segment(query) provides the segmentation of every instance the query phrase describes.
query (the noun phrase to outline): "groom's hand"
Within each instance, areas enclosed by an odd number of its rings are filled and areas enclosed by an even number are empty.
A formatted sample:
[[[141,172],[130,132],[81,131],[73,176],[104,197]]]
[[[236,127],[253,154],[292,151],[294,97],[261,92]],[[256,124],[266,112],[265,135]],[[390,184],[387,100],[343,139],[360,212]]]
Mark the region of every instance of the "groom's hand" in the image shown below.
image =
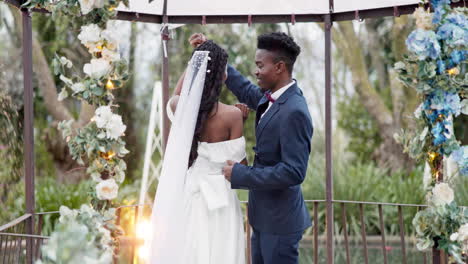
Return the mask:
[[[225,163],[228,164],[224,166],[222,171],[223,173],[223,174],[228,181],[231,182],[231,180],[232,170],[235,163],[234,161],[229,160]]]
[[[207,39],[205,35],[201,33],[195,33],[190,36],[189,41],[190,45],[194,48],[196,48],[202,44],[207,41]]]
[[[239,104],[235,104],[234,106],[240,109],[242,113],[244,123],[247,120],[250,110],[246,104],[237,103]]]

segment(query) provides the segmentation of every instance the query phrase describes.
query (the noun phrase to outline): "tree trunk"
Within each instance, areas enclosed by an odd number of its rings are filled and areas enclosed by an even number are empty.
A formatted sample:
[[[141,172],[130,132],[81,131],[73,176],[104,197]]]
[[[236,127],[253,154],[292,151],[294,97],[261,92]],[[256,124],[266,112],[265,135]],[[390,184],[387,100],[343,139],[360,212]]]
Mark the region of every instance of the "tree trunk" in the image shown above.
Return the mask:
[[[85,178],[86,178],[85,169],[79,169],[81,166],[74,161],[70,156],[67,144],[62,138],[61,134],[57,129],[57,124],[61,121],[74,119],[64,102],[57,99],[58,94],[53,74],[50,69],[47,59],[42,49],[41,42],[33,35],[33,68],[39,90],[44,100],[44,104],[48,112],[54,120],[41,139],[45,142],[47,150],[51,153],[54,161],[54,165],[56,169],[56,174],[58,182],[76,183]],[[82,103],[79,118],[72,124],[75,129],[83,126],[88,123],[94,113],[94,108],[86,103]],[[14,17],[17,29],[22,28],[21,20],[21,14],[15,9],[9,8]],[[21,30],[16,30],[20,39],[22,38]]]
[[[138,128],[134,126],[137,119],[137,112],[134,91],[134,74],[131,74],[129,79],[123,88],[116,91],[116,99],[119,105],[120,105],[119,112],[122,116],[123,120],[127,127],[125,134],[126,145],[130,152],[126,159],[128,176],[133,177],[132,173],[136,171],[141,164],[133,161],[141,161],[142,149],[138,141]],[[133,22],[131,25],[129,56],[129,71],[134,73],[135,65],[135,55],[137,39],[137,25]]]
[[[413,168],[413,163],[407,155],[403,153],[403,147],[395,142],[393,135],[399,131],[401,127],[400,119],[395,117],[393,111],[386,106],[381,96],[371,82],[368,72],[368,67],[365,60],[363,47],[364,45],[357,36],[353,26],[352,22],[340,22],[338,27],[334,27],[333,38],[334,43],[337,47],[337,50],[344,55],[344,61],[352,73],[352,82],[354,86],[362,104],[376,122],[382,141],[381,145],[374,151],[374,157],[380,166],[384,166],[390,168],[393,172],[401,169],[410,170]],[[375,49],[381,48],[376,42],[372,42],[375,47],[371,47]],[[401,92],[396,92],[395,95],[402,96]],[[385,74],[378,74],[384,78]],[[391,79],[396,77],[390,76]],[[377,56],[374,52],[373,56]],[[397,91],[399,87],[395,87]]]

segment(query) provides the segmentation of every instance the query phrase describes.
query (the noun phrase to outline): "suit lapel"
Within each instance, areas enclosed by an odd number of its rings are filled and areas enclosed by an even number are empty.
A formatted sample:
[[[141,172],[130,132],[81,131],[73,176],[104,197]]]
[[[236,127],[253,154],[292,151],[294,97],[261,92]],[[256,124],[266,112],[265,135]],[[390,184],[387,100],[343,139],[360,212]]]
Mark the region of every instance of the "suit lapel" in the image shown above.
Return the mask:
[[[258,139],[261,135],[265,127],[276,113],[278,112],[280,107],[278,103],[275,102],[271,107],[260,120],[257,127],[256,132],[257,130],[257,137]]]
[[[265,111],[261,111],[263,106],[266,109],[268,106],[269,101],[268,100],[265,96],[263,96],[260,101],[257,107],[256,114],[255,126],[257,129],[258,124],[262,114]]]
[[[289,97],[297,91],[301,91],[298,89],[297,82],[290,87],[282,94],[265,114],[261,119],[261,114],[259,110],[265,103],[268,107],[268,100],[264,95],[260,101],[259,105],[257,109],[256,118],[256,139],[260,138],[261,135],[267,124],[270,122],[280,109],[281,105],[286,102]]]

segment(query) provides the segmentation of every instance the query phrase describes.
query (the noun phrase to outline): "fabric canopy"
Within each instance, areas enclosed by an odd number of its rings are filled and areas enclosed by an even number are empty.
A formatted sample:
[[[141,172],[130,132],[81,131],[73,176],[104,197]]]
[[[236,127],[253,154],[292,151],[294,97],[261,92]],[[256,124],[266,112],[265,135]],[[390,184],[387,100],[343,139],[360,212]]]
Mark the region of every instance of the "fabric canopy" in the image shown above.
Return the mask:
[[[189,16],[242,15],[284,15],[319,14],[324,14],[329,12],[329,0],[167,0],[167,15],[172,16]],[[363,10],[418,4],[421,0],[334,0],[334,13],[346,12],[358,10]],[[150,14],[163,15],[163,6],[164,0],[155,0],[151,3],[147,0],[130,0],[130,6],[128,9],[121,6],[118,10]]]

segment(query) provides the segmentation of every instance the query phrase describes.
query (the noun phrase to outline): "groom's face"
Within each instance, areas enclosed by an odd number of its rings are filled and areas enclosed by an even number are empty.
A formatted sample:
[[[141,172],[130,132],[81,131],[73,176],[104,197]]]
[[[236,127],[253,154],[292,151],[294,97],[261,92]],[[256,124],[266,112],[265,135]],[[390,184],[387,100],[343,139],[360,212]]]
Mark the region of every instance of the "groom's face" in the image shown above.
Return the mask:
[[[274,88],[278,82],[279,75],[278,74],[278,68],[277,63],[274,62],[275,54],[267,50],[261,49],[256,50],[255,60],[256,66],[255,73],[259,87],[264,91],[266,91]]]

